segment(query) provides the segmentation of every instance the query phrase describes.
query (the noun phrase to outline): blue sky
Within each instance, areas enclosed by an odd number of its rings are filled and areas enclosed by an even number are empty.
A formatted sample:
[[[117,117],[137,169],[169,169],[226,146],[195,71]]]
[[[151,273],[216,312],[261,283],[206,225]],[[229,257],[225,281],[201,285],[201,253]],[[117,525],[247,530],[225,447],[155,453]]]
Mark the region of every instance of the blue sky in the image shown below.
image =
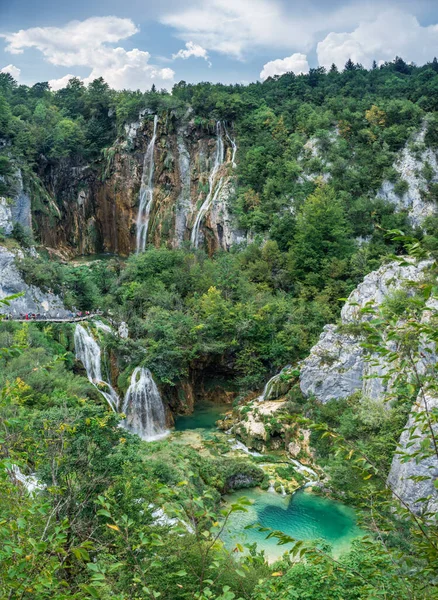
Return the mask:
[[[32,84],[38,81],[49,81],[54,90],[62,87],[73,74],[87,82],[102,75],[114,88],[149,89],[152,84],[170,89],[173,84],[183,79],[189,82],[207,81],[230,83],[245,83],[288,71],[305,72],[311,67],[335,64],[342,67],[348,57],[369,67],[374,59],[378,61],[392,60],[397,54],[420,65],[438,55],[438,0],[387,0],[213,0],[93,0],[0,0],[0,70],[11,72],[21,83]]]

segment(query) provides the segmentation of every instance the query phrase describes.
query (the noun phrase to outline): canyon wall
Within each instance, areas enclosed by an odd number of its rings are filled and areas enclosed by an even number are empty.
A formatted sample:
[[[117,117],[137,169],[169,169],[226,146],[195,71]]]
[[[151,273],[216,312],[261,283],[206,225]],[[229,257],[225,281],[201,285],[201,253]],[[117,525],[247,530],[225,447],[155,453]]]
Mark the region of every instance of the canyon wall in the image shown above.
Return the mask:
[[[136,235],[140,193],[143,171],[148,168],[145,157],[153,135],[154,121],[153,115],[143,114],[138,122],[126,126],[125,132],[112,147],[107,149],[98,167],[75,163],[70,159],[62,159],[55,164],[40,165],[39,178],[44,184],[45,195],[33,205],[33,223],[35,232],[42,245],[62,250],[66,255],[95,254],[104,252],[128,255],[136,250]],[[200,220],[199,245],[210,253],[221,248],[225,250],[244,239],[242,233],[238,231],[230,212],[230,201],[235,192],[235,143],[230,129],[222,122],[210,131],[204,129],[188,118],[178,119],[170,114],[157,120],[156,137],[153,149],[153,196],[149,220],[147,244],[164,245],[175,248],[189,242],[197,215],[207,200],[207,209]],[[221,161],[214,172],[218,146],[221,145]]]

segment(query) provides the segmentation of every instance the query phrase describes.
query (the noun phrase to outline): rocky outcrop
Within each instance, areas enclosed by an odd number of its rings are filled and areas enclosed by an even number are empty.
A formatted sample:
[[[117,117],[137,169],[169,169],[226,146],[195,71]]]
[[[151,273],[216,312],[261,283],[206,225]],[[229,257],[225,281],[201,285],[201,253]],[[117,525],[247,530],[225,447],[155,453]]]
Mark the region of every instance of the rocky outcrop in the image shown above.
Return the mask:
[[[384,181],[377,195],[394,204],[398,210],[407,212],[413,225],[420,227],[426,217],[436,213],[436,203],[428,199],[429,185],[438,182],[438,162],[436,153],[431,149],[425,147],[424,143],[427,127],[426,124],[408,145],[402,150],[394,166],[405,188],[398,192],[397,185],[388,181]],[[425,172],[425,166],[430,172],[430,177],[426,179]]]
[[[354,325],[366,317],[360,313],[365,306],[377,307],[392,292],[406,286],[409,281],[418,282],[423,276],[424,270],[429,263],[424,261],[418,265],[411,264],[401,265],[395,262],[385,265],[366,276],[364,280],[351,294],[341,312],[341,326],[327,325],[324,329],[317,344],[313,347],[308,357],[301,363],[300,386],[304,396],[313,396],[323,404],[332,399],[345,398],[358,391],[367,397],[377,399],[384,393],[386,384],[380,376],[384,375],[385,366],[372,364],[367,358],[361,345],[361,340],[355,335],[342,331],[342,326]]]
[[[265,442],[269,439],[271,432],[270,428],[268,425],[270,418],[275,416],[275,414],[285,406],[285,402],[271,402],[267,401],[262,404],[254,406],[253,404],[251,411],[247,412],[242,420],[235,426],[234,431],[240,435],[245,439],[260,440]]]
[[[0,197],[0,231],[7,235],[11,234],[14,226],[17,222],[24,228],[29,230],[32,226],[31,205],[31,199],[29,193],[24,189],[22,173],[19,168],[11,179],[10,186],[10,194],[8,198]]]
[[[420,397],[413,408],[405,429],[400,437],[399,450],[405,456],[396,453],[393,459],[387,483],[396,496],[404,501],[413,512],[417,514],[427,512],[434,514],[438,513],[438,490],[433,484],[438,478],[438,458],[430,446],[430,455],[419,460],[413,457],[407,460],[405,455],[412,455],[420,450],[422,444],[427,439],[431,442],[430,432],[425,424],[419,425],[416,419],[419,412],[424,412],[426,402],[429,411],[438,410],[438,398],[426,395],[425,401]],[[436,436],[438,436],[438,426],[433,426]],[[426,501],[417,502],[422,498],[430,498]],[[420,477],[425,479],[412,479]]]
[[[24,295],[10,302],[10,306],[6,306],[0,305],[0,313],[5,314],[11,314],[15,316],[30,313],[39,313],[53,318],[66,317],[70,314],[64,307],[60,298],[54,294],[42,292],[39,288],[26,284],[17,268],[15,264],[15,255],[0,245],[0,299],[11,296],[20,293]]]

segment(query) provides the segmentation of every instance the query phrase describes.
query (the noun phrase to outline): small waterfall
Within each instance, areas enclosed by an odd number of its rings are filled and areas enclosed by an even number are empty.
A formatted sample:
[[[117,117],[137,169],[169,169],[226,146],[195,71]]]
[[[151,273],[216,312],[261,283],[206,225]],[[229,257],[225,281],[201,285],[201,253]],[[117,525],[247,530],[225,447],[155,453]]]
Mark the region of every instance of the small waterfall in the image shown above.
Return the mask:
[[[76,358],[82,362],[86,370],[89,381],[96,387],[106,400],[113,411],[117,412],[119,402],[119,398],[116,392],[112,387],[110,383],[104,381],[102,377],[101,368],[101,350],[99,345],[90,333],[81,325],[77,324],[75,330],[74,337]],[[106,390],[101,388],[106,386]]]
[[[46,486],[39,481],[34,475],[24,475],[18,465],[13,464],[9,470],[9,474],[13,480],[22,484],[25,488],[29,494],[33,495],[36,491],[44,489]]]
[[[150,214],[152,209],[153,201],[153,186],[154,164],[154,152],[158,119],[158,115],[154,115],[154,122],[153,135],[145,153],[139,198],[139,206],[137,220],[137,230],[136,249],[137,253],[144,252],[146,247],[148,230]]]
[[[95,320],[94,323],[95,327],[107,333],[111,333],[113,332],[110,326],[106,324],[99,320]]]
[[[223,123],[224,130],[227,137],[231,145],[232,149],[232,160],[231,158],[232,167],[235,168],[237,167],[235,160],[237,149],[237,145],[235,139],[232,139],[229,134],[225,125],[225,123]]]
[[[131,382],[125,396],[123,407],[123,411],[126,415],[126,420],[124,426],[130,431],[138,435],[144,440],[149,441],[159,440],[167,436],[169,432],[166,428],[166,419],[164,406],[160,394],[149,370],[142,367],[137,367],[134,371],[131,377]]]
[[[281,394],[281,388],[282,380],[281,378],[282,374],[291,369],[291,365],[287,365],[278,373],[271,378],[266,384],[262,393],[257,400],[260,402],[279,397]]]
[[[222,135],[222,128],[221,123],[219,120],[216,124],[216,135],[217,139],[216,146],[215,162],[209,176],[209,191],[206,198],[198,212],[191,234],[191,242],[194,247],[197,248],[199,244],[199,234],[201,224],[212,203],[214,203],[218,196],[222,187],[224,178],[221,177],[215,188],[216,177],[219,170],[224,161],[224,143]]]
[[[239,450],[249,455],[256,457],[261,457],[262,455],[261,453],[254,451],[249,450],[249,448],[244,444],[240,441],[233,438],[232,438],[228,440],[232,445],[232,449],[235,450]]]
[[[282,483],[280,486],[281,494],[283,497],[287,496],[285,489]]]
[[[175,218],[175,229],[176,241],[178,248],[182,245],[184,240],[184,236],[187,229],[187,218],[191,209],[191,184],[190,161],[190,154],[185,141],[184,132],[184,128],[180,128],[177,135],[178,161],[181,189],[176,205]]]
[[[272,481],[269,482],[269,487],[267,491],[270,493],[274,493],[275,495],[276,491],[274,486],[274,482]]]
[[[297,471],[301,474],[306,477],[312,476],[317,478],[318,476],[316,472],[312,469],[311,468],[301,464],[298,460],[294,459],[290,459],[290,461],[295,467]]]

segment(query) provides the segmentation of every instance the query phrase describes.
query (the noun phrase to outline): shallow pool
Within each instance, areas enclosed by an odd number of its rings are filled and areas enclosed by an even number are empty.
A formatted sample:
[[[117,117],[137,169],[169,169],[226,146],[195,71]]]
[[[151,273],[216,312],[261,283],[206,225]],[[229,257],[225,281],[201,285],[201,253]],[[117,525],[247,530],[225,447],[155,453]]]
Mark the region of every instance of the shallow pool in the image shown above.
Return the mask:
[[[193,414],[178,416],[175,420],[175,431],[182,431],[200,429],[213,429],[217,420],[219,420],[224,413],[231,409],[231,404],[217,403],[204,401],[201,403],[196,403]]]
[[[222,537],[227,548],[233,549],[236,543],[257,543],[259,549],[264,551],[270,563],[283,555],[292,545],[278,546],[276,538],[266,539],[268,533],[250,529],[245,530],[246,526],[258,523],[262,526],[281,531],[290,536],[300,540],[311,540],[322,539],[331,544],[334,556],[338,556],[343,552],[348,550],[353,539],[365,535],[364,531],[358,527],[354,510],[340,503],[329,500],[301,490],[292,496],[284,497],[278,494],[267,492],[257,489],[248,489],[231,494],[225,497],[226,502],[235,502],[239,497],[244,496],[255,502],[246,513],[236,513],[232,514]]]

